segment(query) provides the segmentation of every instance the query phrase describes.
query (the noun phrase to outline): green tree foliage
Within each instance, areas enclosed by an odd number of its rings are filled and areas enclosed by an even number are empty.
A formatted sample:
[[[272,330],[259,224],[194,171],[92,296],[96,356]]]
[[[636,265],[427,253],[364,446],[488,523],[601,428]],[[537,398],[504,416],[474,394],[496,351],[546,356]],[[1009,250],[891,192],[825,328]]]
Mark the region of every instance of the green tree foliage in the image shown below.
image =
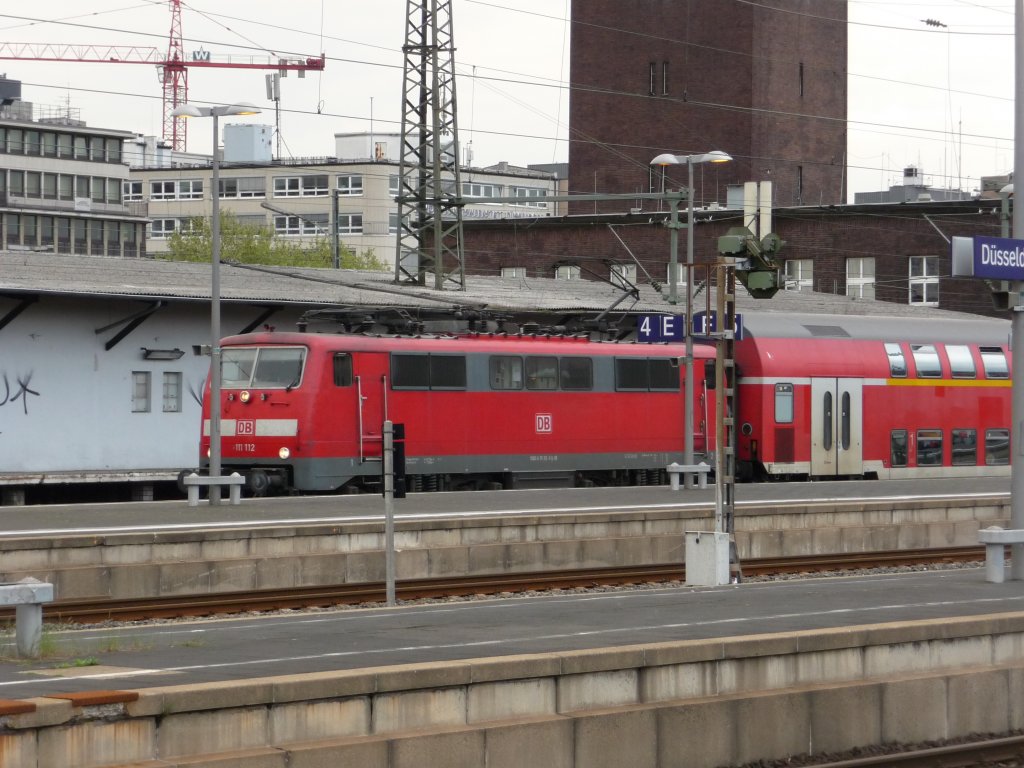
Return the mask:
[[[330,237],[319,236],[312,242],[299,243],[278,237],[268,228],[242,222],[230,213],[221,212],[221,260],[227,262],[283,266],[330,268],[333,263]],[[189,231],[173,233],[168,241],[169,249],[166,258],[170,260],[210,262],[212,247],[211,219],[207,218],[194,218]],[[386,266],[370,248],[358,253],[343,243],[339,243],[339,255],[340,267],[345,269],[386,270]]]

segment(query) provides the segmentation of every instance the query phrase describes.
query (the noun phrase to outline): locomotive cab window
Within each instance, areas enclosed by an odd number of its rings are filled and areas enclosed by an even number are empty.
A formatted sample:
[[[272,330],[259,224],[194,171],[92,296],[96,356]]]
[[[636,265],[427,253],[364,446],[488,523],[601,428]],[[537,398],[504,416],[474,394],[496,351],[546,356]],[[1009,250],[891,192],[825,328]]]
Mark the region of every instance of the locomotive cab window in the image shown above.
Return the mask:
[[[986,377],[992,379],[1004,379],[1009,377],[1009,371],[1005,355],[1000,347],[980,347],[982,362]]]
[[[489,373],[492,390],[521,390],[523,386],[523,358],[512,356],[492,356],[489,361]]]
[[[946,351],[950,365],[951,373],[954,378],[976,378],[976,373],[975,364],[969,347],[965,345],[946,345]]]
[[[229,389],[251,387],[292,389],[300,384],[303,370],[306,351],[304,347],[245,347],[235,348],[227,347],[222,351],[222,387]]]
[[[936,347],[932,344],[911,344],[911,350],[914,360],[918,378],[937,378],[942,376],[941,365]]]
[[[775,398],[774,403],[776,423],[792,423],[794,414],[794,388],[792,383],[781,383],[775,385]]]
[[[255,364],[257,348],[223,348],[222,355],[222,387],[227,388],[242,388],[250,386],[252,374]]]
[[[986,465],[990,466],[999,465],[1008,465],[1010,462],[1010,437],[1008,429],[987,429],[985,436],[985,441]]]
[[[906,377],[908,372],[906,360],[903,352],[899,344],[893,343],[886,343],[884,347],[889,360],[890,374],[893,378],[900,377]]]
[[[335,353],[333,357],[333,382],[336,387],[350,387],[353,383],[353,372],[351,355],[344,353]]]

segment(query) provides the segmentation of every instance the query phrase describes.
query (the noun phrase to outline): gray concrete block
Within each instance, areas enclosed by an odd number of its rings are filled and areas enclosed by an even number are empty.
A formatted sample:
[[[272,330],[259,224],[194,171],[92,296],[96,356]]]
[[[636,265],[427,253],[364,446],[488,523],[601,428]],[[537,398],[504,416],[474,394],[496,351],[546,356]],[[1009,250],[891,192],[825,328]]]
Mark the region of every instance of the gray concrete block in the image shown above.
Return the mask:
[[[1009,703],[1008,712],[1009,728],[1014,729],[1024,729],[1024,667],[1016,667],[1007,670]]]
[[[475,684],[469,687],[467,703],[467,723],[473,723],[556,714],[557,685],[554,679],[529,679]]]
[[[526,720],[511,724],[487,728],[485,732],[486,768],[581,768],[580,764],[574,765],[574,727],[571,720],[562,718],[554,719]]]
[[[480,768],[485,765],[485,736],[482,730],[460,730],[456,732],[419,734],[391,739],[391,763],[389,768]]]
[[[427,560],[428,576],[432,578],[457,577],[467,575],[469,566],[469,548],[460,546],[456,547],[449,546],[444,548],[429,550]]]
[[[116,599],[133,598],[147,598],[159,594],[160,576],[160,567],[155,564],[141,564],[137,565],[122,565],[109,567],[108,587],[111,597]]]
[[[808,752],[811,744],[811,731],[810,724],[811,702],[808,692],[757,695],[738,700],[736,704],[736,761],[740,763],[751,762],[762,758],[779,759]]]
[[[576,719],[574,741],[575,765],[588,768],[658,768],[658,723],[656,710],[648,708],[633,708],[590,714],[582,714]]]
[[[137,720],[123,720],[111,722],[97,721],[80,722],[64,728],[49,728],[38,732],[38,766],[74,766],[83,764],[83,757],[87,756],[90,765],[111,765],[148,760],[156,756],[155,747],[155,724],[151,719]]]
[[[374,697],[372,712],[372,732],[378,734],[408,730],[433,729],[465,725],[466,693],[464,688],[450,688],[430,690],[380,694]]]
[[[736,734],[736,701],[730,698],[717,699],[706,699],[673,707],[660,708],[657,713],[658,768],[689,768],[731,765],[735,763]]]
[[[389,761],[389,741],[375,737],[368,739],[314,742],[306,744],[291,744],[287,746],[288,768],[391,768]]]
[[[356,697],[341,700],[335,699],[323,701],[303,701],[271,706],[269,714],[269,744],[279,746],[286,743],[370,735],[370,702],[368,697]]]
[[[810,695],[811,728],[810,751],[815,753],[847,751],[856,747],[878,744],[881,740],[880,708],[881,704],[881,687],[877,684],[868,684],[813,691]]]
[[[995,670],[990,672],[978,672],[951,676],[948,685],[948,704],[949,736],[956,736],[978,733],[1004,733],[1011,729],[1009,715],[1010,701],[1009,694],[1010,680],[1007,670]]]
[[[268,731],[267,710],[264,706],[245,708],[175,714],[162,717],[156,734],[157,754],[163,758],[180,757],[263,747],[267,746]]]
[[[882,708],[881,712],[882,738],[883,742],[920,742],[948,737],[946,683],[945,678],[901,679],[882,684]]]

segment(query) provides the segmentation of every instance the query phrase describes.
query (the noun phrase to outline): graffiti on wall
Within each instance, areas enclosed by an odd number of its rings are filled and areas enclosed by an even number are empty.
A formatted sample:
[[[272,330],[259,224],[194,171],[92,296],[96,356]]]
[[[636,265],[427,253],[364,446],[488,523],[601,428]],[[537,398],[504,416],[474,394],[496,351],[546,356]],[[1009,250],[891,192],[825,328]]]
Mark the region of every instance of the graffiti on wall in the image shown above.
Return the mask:
[[[29,415],[29,396],[39,397],[40,393],[30,387],[33,371],[28,373],[16,375],[13,385],[7,372],[2,372],[2,385],[0,385],[0,407],[16,405],[20,402],[24,415]]]

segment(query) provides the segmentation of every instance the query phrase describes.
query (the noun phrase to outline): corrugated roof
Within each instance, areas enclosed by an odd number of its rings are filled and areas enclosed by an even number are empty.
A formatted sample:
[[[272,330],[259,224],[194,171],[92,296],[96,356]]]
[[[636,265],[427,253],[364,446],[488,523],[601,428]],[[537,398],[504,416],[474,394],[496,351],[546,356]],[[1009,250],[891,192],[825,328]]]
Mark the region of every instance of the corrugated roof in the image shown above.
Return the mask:
[[[234,265],[226,263],[221,266],[221,299],[226,302],[263,302],[300,304],[310,306],[348,306],[424,308],[471,306],[503,311],[577,312],[606,310],[618,301],[616,312],[669,312],[674,308],[649,285],[639,286],[639,299],[622,299],[622,291],[607,283],[589,280],[559,280],[538,277],[516,278],[469,275],[466,280],[467,289],[438,291],[431,288],[396,284],[390,272]],[[64,294],[192,301],[211,299],[210,264],[144,258],[136,259],[57,255],[33,252],[0,252],[0,293]],[[859,300],[829,294],[781,291],[770,300],[754,300],[738,285],[737,311],[908,317],[965,318],[978,316],[904,304]],[[693,302],[695,312],[707,306],[707,293],[700,291]],[[684,299],[681,291],[676,311],[681,312]],[[709,291],[714,308],[714,290]]]

